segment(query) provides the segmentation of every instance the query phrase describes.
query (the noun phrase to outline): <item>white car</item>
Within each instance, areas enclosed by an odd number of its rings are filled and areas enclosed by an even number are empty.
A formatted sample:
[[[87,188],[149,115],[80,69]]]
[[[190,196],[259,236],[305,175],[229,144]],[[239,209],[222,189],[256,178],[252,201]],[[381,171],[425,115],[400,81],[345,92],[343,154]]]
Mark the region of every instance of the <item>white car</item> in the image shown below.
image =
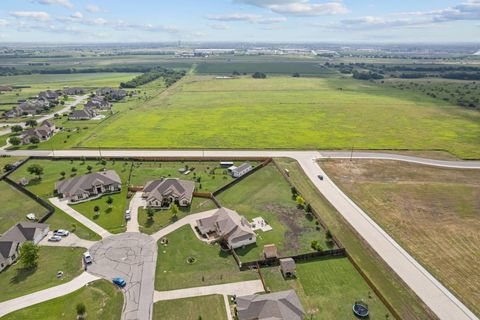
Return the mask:
[[[56,235],[50,237],[49,236],[48,241],[54,242],[58,242],[62,240],[62,238],[60,236]]]
[[[129,209],[127,210],[126,210],[125,214],[125,218],[127,221],[131,219],[131,210]]]
[[[30,213],[26,215],[27,219],[33,221],[35,221],[37,219],[34,213]]]
[[[57,236],[65,237],[69,235],[69,231],[63,229],[59,229],[54,231],[54,235]]]
[[[89,252],[88,251],[84,253],[83,256],[83,257],[85,264],[90,264],[94,261],[93,260]]]

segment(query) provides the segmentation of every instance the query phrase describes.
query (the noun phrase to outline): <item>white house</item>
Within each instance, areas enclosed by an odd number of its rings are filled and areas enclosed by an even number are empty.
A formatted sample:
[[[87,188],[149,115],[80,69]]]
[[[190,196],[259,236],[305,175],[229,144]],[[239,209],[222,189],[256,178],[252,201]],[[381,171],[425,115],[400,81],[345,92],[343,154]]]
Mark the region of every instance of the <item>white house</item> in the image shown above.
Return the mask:
[[[229,168],[233,177],[236,178],[238,178],[244,175],[252,170],[253,168],[250,163],[246,162],[247,163],[244,163],[238,167],[233,167]]]

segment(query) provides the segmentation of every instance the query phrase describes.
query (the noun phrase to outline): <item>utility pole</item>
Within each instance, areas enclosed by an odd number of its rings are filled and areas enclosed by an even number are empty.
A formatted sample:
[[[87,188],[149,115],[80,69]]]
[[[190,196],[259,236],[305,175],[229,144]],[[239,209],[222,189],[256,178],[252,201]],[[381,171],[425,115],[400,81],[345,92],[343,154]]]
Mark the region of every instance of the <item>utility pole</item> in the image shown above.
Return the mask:
[[[99,148],[99,154],[101,160],[102,158],[101,149],[99,145],[98,150]]]
[[[354,145],[352,145],[351,153],[350,157],[350,161],[352,161],[354,148]]]

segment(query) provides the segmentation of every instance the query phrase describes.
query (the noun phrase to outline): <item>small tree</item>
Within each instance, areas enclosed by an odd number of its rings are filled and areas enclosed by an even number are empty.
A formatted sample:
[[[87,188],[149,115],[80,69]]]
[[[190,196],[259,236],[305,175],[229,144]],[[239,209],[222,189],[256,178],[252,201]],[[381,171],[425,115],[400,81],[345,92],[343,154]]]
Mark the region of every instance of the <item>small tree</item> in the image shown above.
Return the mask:
[[[12,164],[6,164],[3,169],[4,169],[4,172],[7,172],[12,170],[16,167]]]
[[[33,119],[30,119],[28,120],[24,123],[28,126],[32,127],[32,128],[38,125],[37,121]]]
[[[9,143],[14,146],[17,146],[21,144],[21,139],[17,137],[13,136],[15,137],[11,137],[9,140]]]
[[[113,202],[113,198],[109,196],[106,201],[110,208],[112,207]]]
[[[305,212],[309,214],[313,213],[312,212],[312,208],[310,204],[311,203],[307,203],[305,206]]]
[[[72,173],[76,173],[78,171],[76,167],[72,167],[71,170]]]
[[[19,125],[15,125],[11,127],[11,132],[16,133],[23,131],[23,127]]]
[[[66,172],[65,171],[61,171],[60,174],[63,180],[64,177],[65,179]]]
[[[27,171],[31,174],[37,175],[38,179],[41,179],[41,175],[42,175],[44,170],[42,166],[38,164],[31,164],[27,169]]]
[[[24,268],[29,269],[31,269],[37,266],[39,255],[39,247],[32,242],[25,242],[20,248],[20,261],[24,267]]]
[[[90,165],[88,165],[87,168],[88,172],[91,173],[93,169],[94,168]]]
[[[76,306],[76,311],[79,319],[84,319],[84,318],[86,311],[86,307],[84,303],[78,303]]]
[[[98,216],[99,214],[100,208],[97,204],[95,207],[94,205],[94,210],[95,216]]]
[[[293,186],[292,185],[291,190],[292,196],[296,197],[298,194],[298,193],[297,189]]]
[[[177,213],[178,215],[179,210],[178,206],[174,203],[171,205],[170,212],[172,216],[173,217],[171,218],[175,220],[177,217]]]
[[[31,138],[30,136],[29,142],[36,145],[37,144],[41,141],[40,140],[37,136],[32,136]]]
[[[147,210],[147,215],[149,220],[153,220],[153,219],[155,212],[153,208],[149,207]]]
[[[296,201],[299,208],[303,208],[305,204],[305,201],[302,196],[298,195],[296,198]]]

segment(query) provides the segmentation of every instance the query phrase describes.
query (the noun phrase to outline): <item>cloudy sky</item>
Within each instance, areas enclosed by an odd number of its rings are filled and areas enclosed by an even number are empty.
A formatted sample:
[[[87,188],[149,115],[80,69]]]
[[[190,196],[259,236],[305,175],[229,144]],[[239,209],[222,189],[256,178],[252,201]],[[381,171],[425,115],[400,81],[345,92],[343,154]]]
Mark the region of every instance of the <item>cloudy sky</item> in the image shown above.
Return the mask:
[[[105,0],[0,0],[0,42],[151,42],[176,40],[191,41],[256,41],[285,42],[423,42],[441,43],[450,42],[480,42],[480,0],[463,0],[459,1],[437,0],[269,0],[140,0],[133,1]]]

